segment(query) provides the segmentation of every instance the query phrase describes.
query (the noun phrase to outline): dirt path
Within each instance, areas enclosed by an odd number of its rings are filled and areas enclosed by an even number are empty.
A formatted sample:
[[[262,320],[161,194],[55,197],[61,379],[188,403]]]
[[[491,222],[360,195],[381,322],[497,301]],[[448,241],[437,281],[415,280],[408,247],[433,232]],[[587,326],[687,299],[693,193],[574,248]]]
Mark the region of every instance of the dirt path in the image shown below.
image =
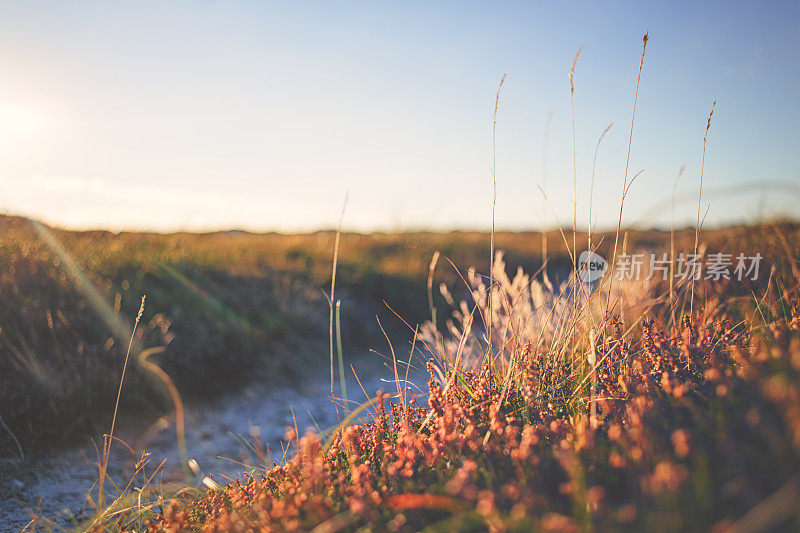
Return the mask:
[[[254,431],[258,432],[262,441],[268,443],[276,461],[281,461],[281,441],[288,426],[293,426],[293,412],[302,435],[305,429],[318,427],[324,430],[337,423],[337,412],[330,399],[330,382],[327,368],[317,368],[302,380],[286,380],[276,386],[253,385],[235,394],[226,395],[201,408],[188,408],[186,414],[186,436],[188,456],[196,460],[204,475],[211,475],[220,483],[225,483],[225,476],[240,476],[245,467],[231,461],[217,458],[226,457],[247,464],[252,462],[252,455],[243,443],[241,436],[249,442]],[[28,460],[26,464],[0,479],[0,531],[18,531],[31,521],[32,511],[54,520],[61,525],[73,524],[70,516],[82,517],[85,509],[91,510],[84,499],[97,477],[95,447],[89,444]],[[128,482],[134,463],[144,449],[151,453],[147,471],[151,473],[164,458],[163,480],[179,482],[186,480],[176,440],[174,424],[162,420],[148,428],[127,428],[120,436],[134,448],[135,456],[121,444],[114,443],[110,473],[115,482]],[[371,396],[379,389],[394,390],[394,382],[386,383],[380,378],[389,378],[391,374],[375,354],[353,361],[362,384]],[[366,398],[350,371],[347,383],[349,398],[362,403]]]

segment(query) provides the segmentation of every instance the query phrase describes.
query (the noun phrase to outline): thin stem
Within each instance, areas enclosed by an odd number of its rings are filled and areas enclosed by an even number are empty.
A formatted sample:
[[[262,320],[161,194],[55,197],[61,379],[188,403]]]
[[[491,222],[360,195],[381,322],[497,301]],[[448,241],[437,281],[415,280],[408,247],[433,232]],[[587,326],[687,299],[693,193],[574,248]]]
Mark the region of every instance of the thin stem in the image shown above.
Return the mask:
[[[506,77],[508,73],[504,73],[500,81],[496,94],[496,98],[493,115],[492,136],[492,166],[491,171],[493,187],[491,232],[490,239],[490,267],[489,271],[490,279],[488,295],[488,315],[489,313],[487,328],[488,351],[493,360],[492,343],[492,333],[493,311],[492,291],[494,283],[493,275],[494,257],[495,221],[496,195],[497,191],[496,180],[496,133],[497,115],[499,104],[500,93]]]
[[[672,219],[670,237],[670,268],[669,295],[672,325],[675,323],[674,292],[674,259],[675,255],[674,244],[675,218],[675,212],[676,192],[679,181],[685,169],[686,165],[684,163],[680,168],[673,187],[672,202]]]
[[[98,509],[104,505],[104,486],[113,438],[120,399],[128,362],[138,324],[143,314],[145,303],[145,295],[143,295],[138,313],[136,318],[127,349],[125,357],[114,409],[110,431],[105,440],[100,474],[100,478],[98,484]]]
[[[337,348],[340,384],[344,408],[345,412],[349,412],[349,406],[346,386],[344,366],[343,365],[343,353],[341,335],[340,308],[341,300],[337,300],[335,308],[336,334]]]
[[[592,253],[592,219],[593,197],[593,193],[596,171],[597,159],[600,145],[604,137],[613,126],[613,122],[611,122],[602,133],[598,139],[594,153],[593,162],[591,181],[590,185],[589,206],[588,235],[588,250]]]
[[[569,75],[570,89],[571,122],[572,126],[572,142],[573,164],[573,260],[573,269],[577,271],[576,255],[577,251],[576,237],[577,231],[577,191],[576,168],[576,152],[575,129],[574,106],[574,73],[576,64],[579,56],[582,50],[582,45],[576,52]]]
[[[709,129],[716,102],[715,100],[707,119],[707,124],[703,141],[703,150],[701,163],[700,182],[700,186],[698,196],[698,203],[694,250],[694,257],[696,258],[698,250],[700,231],[700,221],[701,203],[704,168],[704,164],[708,134]],[[690,306],[690,316],[693,311],[694,290],[695,282],[695,275],[692,276]]]
[[[542,262],[543,278],[547,285],[548,281],[546,266],[548,257],[548,238],[546,230],[546,201],[543,196],[542,212],[541,215],[541,234],[542,256]],[[547,154],[550,129],[553,113],[552,109],[548,111],[545,125],[542,156],[542,170],[543,182],[542,189],[546,194],[547,188]]]
[[[624,204],[624,198],[628,189],[628,175],[633,132],[638,98],[638,93],[646,50],[646,46],[650,35],[646,32],[642,39],[643,44],[641,57],[638,71],[630,130],[625,169],[619,213],[617,230],[616,230],[611,266],[612,271],[616,263],[617,250]],[[612,273],[609,283],[609,298],[607,302],[607,312],[611,301],[611,291],[614,277]]]
[[[331,287],[329,301],[330,314],[329,321],[330,362],[330,391],[333,395],[334,381],[334,296],[335,284],[338,261],[338,256],[341,232],[342,224],[349,195],[349,191],[345,196],[337,228],[335,241],[334,252],[332,267],[332,272]]]

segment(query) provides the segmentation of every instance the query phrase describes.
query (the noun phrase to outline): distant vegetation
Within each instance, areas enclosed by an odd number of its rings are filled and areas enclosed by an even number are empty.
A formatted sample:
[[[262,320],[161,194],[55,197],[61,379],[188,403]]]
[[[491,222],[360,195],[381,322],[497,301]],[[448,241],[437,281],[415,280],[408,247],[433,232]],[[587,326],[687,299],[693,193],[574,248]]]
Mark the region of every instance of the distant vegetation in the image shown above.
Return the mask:
[[[786,531],[800,528],[800,369],[800,233],[797,226],[787,224],[704,232],[701,250],[763,254],[763,273],[755,280],[679,280],[671,297],[670,284],[658,278],[617,282],[613,291],[608,279],[593,291],[571,289],[569,280],[552,288],[520,271],[511,276],[501,257],[495,262],[491,289],[486,277],[467,272],[462,300],[447,291],[449,323],[423,323],[413,349],[399,352],[395,380],[327,434],[300,435],[288,427],[285,440],[294,454],[275,465],[256,439],[253,449],[262,462],[225,486],[205,477],[205,490],[186,489],[167,500],[144,461],[136,473],[137,487],[152,496],[143,500],[124,493],[85,527],[131,531],[551,531]],[[663,246],[663,234],[645,234],[625,246]],[[405,373],[428,382],[427,391],[406,386]],[[485,327],[489,313],[493,316],[490,338]]]
[[[230,233],[161,235],[140,233],[73,232],[44,227],[20,217],[1,217],[0,228],[0,415],[9,430],[0,431],[0,449],[7,458],[19,452],[11,432],[25,450],[58,445],[79,435],[104,433],[111,415],[129,327],[144,293],[148,297],[138,341],[142,347],[166,345],[166,352],[154,357],[186,396],[207,398],[252,378],[266,380],[295,371],[300,360],[327,366],[328,305],[322,291],[329,290],[335,232],[300,235]],[[488,272],[487,234],[478,232],[342,235],[336,297],[343,299],[343,336],[346,349],[353,352],[380,340],[375,314],[397,341],[409,341],[411,333],[393,313],[399,314],[412,326],[429,319],[427,281],[431,257],[437,249],[442,255],[435,272],[432,294],[441,319],[446,317],[438,286],[442,282],[457,296],[466,294],[461,278],[469,265]],[[774,229],[769,225],[761,229],[731,228],[702,234],[710,249],[767,249],[776,254],[785,253]],[[541,270],[541,234],[498,232],[495,246],[504,251],[509,274],[521,265],[528,273]],[[161,384],[135,368],[126,380],[122,413],[135,404],[139,412],[158,414],[170,405]],[[565,278],[571,263],[559,232],[548,233],[550,278]],[[627,249],[669,249],[669,232],[634,232],[627,236]],[[691,250],[694,229],[677,233],[678,250]],[[599,251],[608,255],[612,240],[598,233]],[[101,304],[89,297],[86,286],[94,287]],[[791,235],[798,227],[784,223],[782,231]]]

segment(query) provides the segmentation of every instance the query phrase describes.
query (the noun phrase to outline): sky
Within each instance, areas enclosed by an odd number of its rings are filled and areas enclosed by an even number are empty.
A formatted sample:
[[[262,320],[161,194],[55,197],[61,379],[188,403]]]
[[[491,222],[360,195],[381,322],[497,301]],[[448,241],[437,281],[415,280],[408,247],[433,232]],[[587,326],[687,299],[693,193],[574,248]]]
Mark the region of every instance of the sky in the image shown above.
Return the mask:
[[[798,215],[800,194],[800,61],[800,2],[709,2],[630,3],[618,2],[434,2],[0,2],[0,210],[75,229],[311,231],[336,226],[347,196],[344,228],[356,231],[490,229],[495,167],[497,228],[519,230],[572,225],[575,207],[578,227],[616,228],[630,138],[629,179],[638,174],[624,202],[624,227],[670,226],[674,212],[678,226],[695,224],[706,118],[716,100],[705,156],[701,215],[708,226]],[[644,31],[649,35],[631,138],[632,111]],[[574,73],[574,159],[569,74],[575,52],[583,46]],[[498,82],[508,72],[501,93],[493,144],[492,119]],[[614,122],[599,147],[592,188],[593,163],[599,135]]]

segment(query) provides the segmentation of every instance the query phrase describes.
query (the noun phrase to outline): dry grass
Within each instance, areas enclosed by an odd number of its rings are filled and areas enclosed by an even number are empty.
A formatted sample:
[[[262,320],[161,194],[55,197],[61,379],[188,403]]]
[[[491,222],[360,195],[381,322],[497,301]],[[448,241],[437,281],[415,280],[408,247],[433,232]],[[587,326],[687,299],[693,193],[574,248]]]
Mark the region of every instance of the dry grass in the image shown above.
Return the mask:
[[[625,330],[615,315],[602,315],[602,306],[583,300],[581,317],[574,316],[572,304],[544,294],[521,273],[509,280],[498,269],[495,287],[497,360],[487,357],[488,342],[469,320],[488,312],[486,288],[478,276],[466,279],[478,304],[465,316],[463,303],[456,307],[450,331],[435,332],[429,323],[420,336],[411,370],[430,379],[426,395],[404,390],[395,395],[380,393],[368,403],[376,408],[373,420],[350,426],[350,419],[324,440],[310,433],[299,440],[292,429],[286,442],[296,442],[297,454],[280,465],[264,465],[265,471],[200,494],[182,494],[161,513],[133,510],[103,528],[121,525],[151,531],[341,530],[414,531],[419,529],[493,531],[669,530],[692,529],[732,531],[754,523],[765,529],[797,527],[797,478],[800,466],[800,281],[793,276],[788,259],[775,256],[773,281],[754,298],[732,299],[730,293],[705,283],[699,311],[671,324],[667,282],[647,287],[648,304]],[[588,313],[601,313],[601,319],[590,329]],[[444,341],[440,351],[423,348]],[[797,245],[798,234],[783,237]]]
[[[678,281],[647,277],[613,284],[613,272],[595,287],[579,287],[576,264],[578,229],[574,206],[572,248],[564,234],[563,278],[554,286],[543,272],[546,246],[531,276],[520,266],[512,278],[496,245],[494,197],[487,284],[481,264],[463,274],[452,260],[451,280],[440,283],[440,301],[434,301],[433,283],[440,252],[411,270],[427,272],[428,320],[420,326],[405,322],[413,336],[404,370],[379,319],[379,325],[389,344],[396,395],[381,392],[350,414],[330,435],[300,437],[290,427],[285,440],[295,445],[295,456],[221,487],[209,480],[207,493],[180,495],[161,513],[135,509],[97,527],[154,531],[453,531],[625,531],[694,529],[728,531],[800,526],[796,503],[800,502],[800,277],[795,256],[800,240],[796,225],[775,226],[772,236],[753,228],[732,228],[709,235],[699,248],[700,220],[693,229],[696,254],[716,250],[762,252],[771,267],[768,279],[712,282],[683,278]],[[623,233],[623,253],[652,252],[669,243],[672,279],[675,247],[691,244],[692,230],[675,232],[674,223],[669,234]],[[596,248],[616,262],[625,199],[635,178],[628,175],[638,94],[648,38],[645,33],[636,85],[618,223],[612,244],[601,234]],[[408,376],[428,380],[427,392],[415,391]],[[569,75],[572,104],[578,50]],[[500,91],[498,87],[493,124],[493,145]],[[355,418],[373,406],[372,419]],[[592,249],[591,211],[586,239]],[[497,189],[492,161],[493,193]]]
[[[47,263],[46,290],[56,285],[68,298],[77,294],[108,315],[119,314],[122,302],[165,273],[220,316],[218,350],[235,346],[243,332],[264,341],[260,319],[210,292],[234,278],[273,281],[272,290],[291,287],[284,296],[301,295],[299,321],[315,314],[313,291],[329,284],[329,349],[332,392],[335,324],[343,407],[349,404],[343,378],[341,300],[334,297],[338,269],[346,293],[355,294],[371,312],[384,297],[413,335],[406,361],[400,360],[380,317],[377,324],[389,347],[396,394],[380,392],[356,409],[345,408],[346,418],[330,434],[298,436],[297,427],[286,429],[286,448],[296,451],[277,465],[262,458],[261,468],[225,485],[204,477],[205,490],[165,490],[153,482],[162,465],[147,473],[147,454],[136,463],[134,476],[107,506],[103,487],[128,358],[142,313],[136,318],[99,467],[97,514],[83,529],[133,531],[602,531],[685,530],[741,531],[800,528],[800,275],[795,255],[800,246],[800,229],[791,223],[729,228],[700,234],[700,195],[696,228],[671,232],[622,231],[623,202],[637,176],[628,176],[639,88],[649,34],[643,36],[616,233],[595,235],[589,213],[588,245],[616,263],[620,234],[623,254],[654,251],[670,244],[670,280],[644,279],[614,283],[611,274],[592,289],[577,280],[577,207],[573,197],[572,247],[559,227],[565,250],[555,254],[547,250],[548,235],[495,232],[496,187],[494,147],[502,77],[496,96],[492,127],[492,226],[488,236],[490,255],[485,257],[486,234],[476,232],[358,235],[325,232],[309,235],[120,235],[39,231],[46,239],[15,238],[9,253],[11,265],[29,268],[30,281],[41,283],[39,269]],[[756,281],[673,279],[674,249],[693,244],[696,255],[713,251],[761,253],[771,270]],[[42,350],[4,332],[14,373],[47,384],[53,374]],[[158,348],[140,353],[137,361],[165,384],[179,413],[182,403],[170,375],[183,378],[180,367],[173,374],[146,360]],[[573,146],[573,190],[577,187],[575,162],[574,75],[579,49],[569,74]],[[160,315],[149,322],[169,345],[171,317]],[[439,295],[432,291],[440,252],[454,268],[440,271]],[[115,282],[141,281],[122,297]],[[92,377],[107,381],[117,374],[105,368]],[[18,308],[38,317],[36,300]],[[64,261],[74,288],[56,267]],[[50,308],[45,313],[49,330],[55,331]],[[165,292],[160,303],[168,307],[174,294]],[[702,178],[711,108],[704,137]],[[187,322],[194,327],[205,317],[200,313]],[[114,313],[105,302],[116,291]],[[429,309],[419,310],[426,289]],[[413,385],[427,379],[427,392]],[[220,275],[219,283],[197,283]],[[547,260],[555,283],[544,273]],[[277,316],[297,310],[287,305]],[[531,249],[541,239],[541,254]],[[40,257],[29,261],[31,247]],[[86,316],[83,305],[73,316]],[[334,249],[332,273],[328,253]],[[455,266],[473,264],[466,272]]]
[[[25,219],[0,219],[0,349],[0,415],[10,431],[0,431],[0,447],[4,457],[19,456],[16,438],[25,453],[57,445],[87,433],[99,435],[108,430],[124,358],[123,342],[127,342],[142,294],[147,293],[149,304],[136,337],[142,346],[163,346],[167,349],[153,358],[188,400],[240,385],[245,376],[267,379],[288,370],[285,362],[302,354],[314,355],[327,342],[328,310],[321,289],[330,289],[334,231],[303,235],[252,234],[164,235],[51,230],[85,278],[79,281]],[[432,291],[428,307],[428,275],[433,252],[441,251],[434,288],[443,282],[451,291],[460,291],[466,271],[442,267],[448,260],[457,265],[474,265],[477,272],[488,272],[487,232],[341,235],[336,297],[342,300],[341,331],[345,350],[354,343],[369,344],[381,339],[373,318],[380,313],[390,334],[396,337],[399,324],[384,304],[384,300],[411,324],[424,323],[434,306],[440,325],[445,320],[445,302],[439,291]],[[154,418],[174,405],[161,380],[137,364],[127,378],[127,392],[120,401],[123,414],[133,408]],[[703,238],[709,250],[737,251],[784,248],[770,225],[704,231]],[[539,273],[543,263],[539,232],[497,232],[494,238],[511,273],[520,265],[528,272]],[[628,247],[635,250],[668,249],[670,232],[630,231]],[[572,263],[563,248],[549,250],[548,270],[556,286],[566,279]],[[92,284],[122,327],[107,325],[97,314],[79,287]],[[692,250],[694,227],[675,231],[675,249]],[[596,232],[593,237],[600,254],[610,258],[613,234]],[[313,349],[296,344],[297,335],[314,340]],[[778,226],[791,237],[797,228],[790,224]],[[548,235],[550,242],[563,241],[557,231]],[[227,353],[224,368],[219,366],[219,353]]]
[[[695,241],[694,254],[697,255],[700,237],[701,221],[700,216],[702,201],[702,189],[704,173],[707,142],[711,121],[716,103],[716,100],[712,105],[712,107],[707,118],[707,122],[703,142],[703,149],[701,165],[699,190],[698,191],[698,198],[697,219],[695,229]],[[694,283],[692,283],[692,294],[690,302],[690,310],[693,310],[694,296]]]

